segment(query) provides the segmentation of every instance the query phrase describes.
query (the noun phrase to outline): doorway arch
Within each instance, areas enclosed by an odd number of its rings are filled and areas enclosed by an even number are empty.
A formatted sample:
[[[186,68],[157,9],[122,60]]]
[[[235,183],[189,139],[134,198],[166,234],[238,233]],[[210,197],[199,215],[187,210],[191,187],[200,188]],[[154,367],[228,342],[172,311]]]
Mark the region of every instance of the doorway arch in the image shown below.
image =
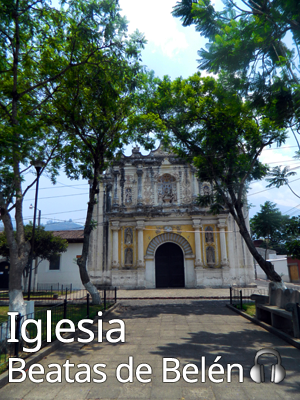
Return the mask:
[[[155,256],[155,276],[156,288],[166,288],[171,287],[178,288],[185,287],[184,265],[184,261],[183,252],[179,245],[171,242],[166,242],[159,246],[156,251]]]

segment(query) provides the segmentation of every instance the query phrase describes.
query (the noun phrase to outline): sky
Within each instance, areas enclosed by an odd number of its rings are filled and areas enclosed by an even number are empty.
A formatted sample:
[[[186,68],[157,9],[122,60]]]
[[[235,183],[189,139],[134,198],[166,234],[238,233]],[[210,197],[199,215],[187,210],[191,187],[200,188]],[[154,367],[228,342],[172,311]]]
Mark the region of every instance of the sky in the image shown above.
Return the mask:
[[[205,40],[195,31],[194,27],[182,27],[179,19],[171,16],[172,7],[176,4],[176,0],[154,0],[150,2],[145,0],[119,0],[120,5],[129,22],[128,28],[129,34],[137,29],[144,33],[148,42],[142,54],[143,64],[155,72],[156,76],[162,77],[167,74],[173,79],[179,76],[186,78],[197,71],[197,50],[205,46]],[[71,181],[62,173],[57,179],[57,184],[53,186],[49,178],[45,176],[41,176],[40,183],[38,206],[42,215],[42,224],[46,224],[50,220],[55,222],[72,220],[82,225],[85,220],[88,197],[88,185],[85,180]],[[260,210],[260,205],[267,201],[275,203],[282,212],[292,216],[300,215],[300,200],[286,187],[270,189],[266,190],[266,181],[259,181],[251,184],[248,195],[248,202],[252,205],[249,211],[250,218]],[[295,139],[290,138],[282,148],[273,148],[264,150],[260,159],[263,163],[268,163],[272,166],[280,165],[295,168],[300,166],[300,160],[293,159],[294,153],[297,149]],[[24,200],[24,223],[33,219],[33,209],[28,208],[34,203],[35,188],[31,188]],[[294,170],[299,173],[290,179],[292,189],[300,196],[300,168]],[[24,186],[34,178],[32,174],[28,172]],[[217,8],[222,9],[222,3],[216,0],[215,3]],[[127,156],[131,153],[130,148],[126,152]]]

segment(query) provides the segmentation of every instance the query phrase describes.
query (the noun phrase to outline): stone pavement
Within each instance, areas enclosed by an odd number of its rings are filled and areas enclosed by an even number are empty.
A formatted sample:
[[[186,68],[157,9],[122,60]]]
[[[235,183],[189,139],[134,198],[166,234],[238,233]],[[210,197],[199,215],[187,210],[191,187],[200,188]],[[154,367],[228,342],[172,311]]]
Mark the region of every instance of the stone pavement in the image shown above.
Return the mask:
[[[268,332],[227,308],[224,300],[175,299],[155,300],[122,300],[117,308],[107,316],[103,325],[105,331],[119,325],[109,325],[107,321],[115,318],[122,319],[126,327],[126,343],[110,343],[105,340],[101,343],[95,341],[85,345],[81,343],[63,344],[61,348],[39,362],[45,367],[45,373],[54,369],[47,366],[53,363],[64,364],[68,358],[75,366],[69,374],[72,380],[77,372],[84,370],[77,364],[86,363],[92,366],[98,363],[106,363],[106,368],[100,368],[108,377],[104,383],[93,383],[93,378],[100,380],[101,376],[91,372],[91,383],[67,383],[64,374],[61,383],[33,383],[27,378],[23,383],[11,383],[0,389],[0,400],[22,399],[26,400],[79,399],[111,399],[215,400],[236,400],[252,399],[263,400],[300,399],[300,351]],[[278,384],[270,382],[271,365],[277,363],[274,355],[264,355],[259,358],[259,363],[264,363],[265,383],[256,384],[250,379],[249,372],[254,363],[255,354],[259,349],[272,347],[278,350],[282,358],[282,364],[286,370],[286,379]],[[140,363],[145,363],[151,366],[151,375],[140,375],[144,379],[151,379],[150,383],[140,383],[133,374],[133,383],[122,383],[117,380],[116,375],[117,365],[129,362],[129,355],[133,357],[134,372]],[[214,383],[209,380],[208,373],[217,356],[221,356],[218,362],[227,370],[227,364],[240,363],[243,368],[243,383],[238,382],[237,368],[232,370],[232,383],[227,382],[227,374],[213,375],[214,379],[224,379],[223,383]],[[162,383],[162,366],[163,358],[176,358],[180,363],[180,381],[173,383]],[[190,379],[199,379],[195,384],[184,381],[182,374],[183,367],[190,362],[200,371],[186,377]],[[202,355],[206,361],[206,372],[202,383],[201,360]],[[168,373],[168,379],[174,378],[175,373]],[[124,370],[121,376],[124,380],[128,375]],[[35,375],[37,380],[45,375]]]
[[[171,298],[169,299],[190,298],[229,298],[230,292],[229,288],[199,288],[195,289],[179,288],[165,288],[163,289],[158,289],[124,290],[120,289],[117,291],[117,295],[118,299],[156,299],[154,298],[164,299]]]

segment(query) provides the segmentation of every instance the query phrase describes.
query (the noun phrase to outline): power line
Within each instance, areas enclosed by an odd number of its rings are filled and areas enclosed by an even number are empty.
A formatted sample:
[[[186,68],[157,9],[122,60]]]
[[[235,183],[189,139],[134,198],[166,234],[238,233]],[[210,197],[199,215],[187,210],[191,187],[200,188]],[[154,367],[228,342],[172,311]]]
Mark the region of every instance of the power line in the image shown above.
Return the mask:
[[[276,188],[277,187],[272,187],[258,192],[252,193],[247,195],[247,197],[257,194],[267,191],[271,190]],[[288,183],[290,183],[300,180],[300,178],[293,180]]]
[[[293,148],[297,147],[298,149],[298,146],[294,145],[296,146],[285,146],[273,148],[264,148],[263,151],[278,150],[280,150],[288,148]]]
[[[72,210],[61,212],[50,213],[46,214],[42,214],[42,219],[46,219],[44,218],[47,217],[51,215],[55,215],[69,213],[76,212],[85,211],[88,209],[81,209],[77,210]],[[24,219],[32,218],[33,217],[24,216]]]
[[[299,204],[295,206],[283,213],[285,214],[289,213],[291,211],[299,206],[300,206],[300,204]],[[299,210],[298,209],[298,211],[299,211]]]
[[[66,187],[70,187],[80,190],[85,190],[85,188],[77,188],[77,186],[88,186],[88,183],[84,184],[72,185],[68,185],[60,184],[63,186],[58,186],[54,185],[50,187],[43,187],[39,188],[39,192],[40,190],[55,189],[60,189]],[[35,188],[30,188],[27,192],[35,190]]]
[[[88,193],[78,193],[76,194],[62,195],[58,196],[44,197],[39,197],[39,200],[46,199],[59,198],[64,197],[68,197],[73,196],[71,197],[83,195],[88,195]],[[24,199],[24,201],[34,201],[34,199]]]

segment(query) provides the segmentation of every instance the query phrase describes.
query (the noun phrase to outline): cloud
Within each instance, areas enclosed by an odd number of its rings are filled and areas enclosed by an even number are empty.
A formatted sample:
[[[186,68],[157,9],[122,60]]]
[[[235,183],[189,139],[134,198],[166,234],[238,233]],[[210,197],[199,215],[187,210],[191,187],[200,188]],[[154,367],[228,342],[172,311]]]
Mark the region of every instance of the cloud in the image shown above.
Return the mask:
[[[172,9],[177,2],[173,0],[154,0],[150,2],[141,0],[120,0],[120,5],[122,9],[122,14],[126,16],[129,21],[128,31],[131,33],[137,29],[145,34],[148,43],[152,43],[168,57],[173,58],[180,53],[180,51],[189,47],[185,32],[182,29],[180,21],[171,15]]]

